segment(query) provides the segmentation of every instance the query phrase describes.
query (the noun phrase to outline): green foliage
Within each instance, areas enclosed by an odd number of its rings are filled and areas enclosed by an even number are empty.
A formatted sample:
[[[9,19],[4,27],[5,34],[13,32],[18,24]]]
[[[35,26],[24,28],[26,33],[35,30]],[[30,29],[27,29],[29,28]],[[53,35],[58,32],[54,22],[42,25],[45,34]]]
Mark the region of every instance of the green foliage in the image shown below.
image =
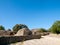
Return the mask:
[[[47,30],[43,28],[41,28],[40,27],[39,32],[47,32]]]
[[[49,30],[50,32],[59,34],[60,32],[60,21],[56,21]]]
[[[24,24],[17,24],[13,27],[13,31],[17,31],[16,32],[20,29],[25,28],[29,28]]]
[[[11,31],[11,29],[6,29],[9,31]]]
[[[5,30],[5,29],[1,24],[0,29],[1,30]]]

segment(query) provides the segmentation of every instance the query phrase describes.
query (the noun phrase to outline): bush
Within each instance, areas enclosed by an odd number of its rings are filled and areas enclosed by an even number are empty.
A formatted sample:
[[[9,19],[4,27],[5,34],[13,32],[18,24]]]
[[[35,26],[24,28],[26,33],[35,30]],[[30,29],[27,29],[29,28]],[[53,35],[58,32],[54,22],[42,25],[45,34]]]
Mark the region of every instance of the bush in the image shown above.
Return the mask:
[[[1,24],[0,29],[1,30],[5,30],[5,29]]]
[[[17,32],[18,30],[24,28],[29,28],[24,24],[17,24],[13,27],[13,31]]]
[[[60,33],[60,21],[56,21],[49,30],[50,32],[58,34]]]
[[[47,30],[43,28],[41,28],[40,27],[39,32],[47,32]]]
[[[11,31],[11,29],[7,29],[7,31]]]

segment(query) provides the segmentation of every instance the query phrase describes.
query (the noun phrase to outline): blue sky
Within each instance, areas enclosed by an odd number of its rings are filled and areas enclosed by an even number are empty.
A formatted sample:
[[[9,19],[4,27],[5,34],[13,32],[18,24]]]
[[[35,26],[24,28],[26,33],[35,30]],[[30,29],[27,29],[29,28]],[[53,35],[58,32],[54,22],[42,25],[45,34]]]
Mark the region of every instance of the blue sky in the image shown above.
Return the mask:
[[[3,25],[6,29],[11,28],[12,30],[12,27],[16,24],[26,24],[30,29],[37,28],[43,28],[47,29],[51,27],[51,26],[56,20],[60,20],[60,1],[58,0],[0,0],[0,25]]]

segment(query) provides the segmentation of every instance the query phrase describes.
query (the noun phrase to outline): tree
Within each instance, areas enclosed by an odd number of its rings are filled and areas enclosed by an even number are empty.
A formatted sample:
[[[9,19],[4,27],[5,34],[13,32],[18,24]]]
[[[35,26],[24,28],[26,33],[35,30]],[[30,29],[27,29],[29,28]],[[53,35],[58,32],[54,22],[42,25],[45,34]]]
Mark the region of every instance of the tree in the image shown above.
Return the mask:
[[[29,28],[24,24],[17,24],[13,27],[13,31],[17,32],[18,30],[24,28]]]
[[[5,29],[1,24],[0,26],[0,30],[5,30]]]
[[[50,32],[59,34],[60,32],[60,21],[56,21],[51,27],[49,30]]]

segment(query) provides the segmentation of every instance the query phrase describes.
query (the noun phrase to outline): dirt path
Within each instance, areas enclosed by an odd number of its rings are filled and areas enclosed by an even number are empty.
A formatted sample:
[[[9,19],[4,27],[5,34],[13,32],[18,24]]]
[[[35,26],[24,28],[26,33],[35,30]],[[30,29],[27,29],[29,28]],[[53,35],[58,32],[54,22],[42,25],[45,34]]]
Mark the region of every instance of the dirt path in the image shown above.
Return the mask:
[[[14,44],[15,45],[60,45],[60,38],[51,37],[47,36],[41,36],[44,37],[40,39],[36,39],[25,41],[21,43],[21,42]]]

